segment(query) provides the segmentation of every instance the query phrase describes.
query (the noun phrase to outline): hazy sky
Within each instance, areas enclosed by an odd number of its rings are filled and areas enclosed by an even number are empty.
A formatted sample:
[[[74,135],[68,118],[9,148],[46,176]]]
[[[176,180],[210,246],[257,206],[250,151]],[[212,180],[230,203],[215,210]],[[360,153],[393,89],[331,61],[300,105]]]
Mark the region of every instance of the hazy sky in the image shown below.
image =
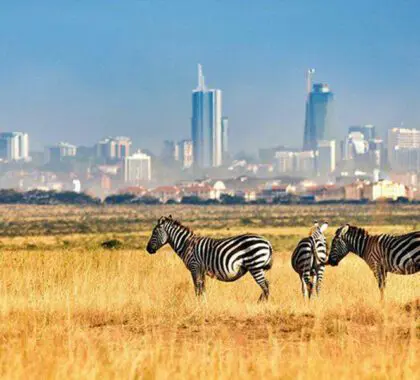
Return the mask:
[[[80,1],[33,1],[7,0],[0,4],[0,130],[20,130],[29,132],[32,146],[36,149],[63,140],[77,144],[93,145],[99,138],[108,135],[129,135],[136,145],[159,152],[163,139],[181,139],[190,137],[191,91],[196,85],[196,63],[202,63],[208,86],[223,89],[224,112],[230,119],[232,151],[284,144],[300,146],[303,136],[305,88],[305,70],[311,66],[317,69],[315,80],[327,82],[335,94],[337,128],[344,131],[349,124],[372,123],[383,129],[403,123],[408,127],[420,127],[420,1],[359,0],[345,1],[254,0],[184,1],[169,0],[133,1],[98,0]]]

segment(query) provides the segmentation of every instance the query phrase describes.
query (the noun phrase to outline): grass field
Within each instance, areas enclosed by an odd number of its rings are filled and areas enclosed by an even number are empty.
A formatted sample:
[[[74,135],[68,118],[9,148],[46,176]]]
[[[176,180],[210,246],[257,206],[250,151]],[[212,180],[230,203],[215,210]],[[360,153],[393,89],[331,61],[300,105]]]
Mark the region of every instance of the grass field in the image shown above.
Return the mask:
[[[343,219],[367,226],[369,231],[399,233],[420,227],[417,206],[400,206],[390,209],[386,206],[375,206],[250,207],[112,207],[108,208],[36,207],[30,206],[0,207],[2,218],[0,265],[0,377],[5,378],[147,378],[310,378],[420,378],[420,274],[409,276],[390,275],[384,305],[379,302],[379,292],[372,274],[364,262],[350,254],[337,268],[327,268],[321,297],[308,305],[302,301],[299,279],[290,267],[290,254],[300,237],[307,234],[306,224],[320,215],[332,224],[328,231],[328,240]],[[265,304],[256,304],[260,290],[249,275],[234,283],[221,283],[208,278],[206,300],[196,300],[189,274],[178,257],[166,247],[151,257],[144,249],[152,227],[152,220],[167,212],[186,220],[200,233],[215,236],[226,236],[246,231],[262,234],[272,241],[274,248],[274,266],[268,275],[271,285],[271,300]],[[101,248],[101,242],[113,237],[124,243],[120,249],[108,250]]]

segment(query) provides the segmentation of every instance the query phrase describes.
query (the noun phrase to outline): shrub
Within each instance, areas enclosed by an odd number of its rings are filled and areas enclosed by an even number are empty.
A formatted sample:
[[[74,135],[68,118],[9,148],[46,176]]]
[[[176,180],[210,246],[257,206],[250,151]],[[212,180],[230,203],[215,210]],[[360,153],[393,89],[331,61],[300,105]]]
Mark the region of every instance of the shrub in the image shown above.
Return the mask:
[[[117,194],[111,195],[105,198],[104,203],[107,204],[125,204],[129,203],[135,199],[137,197],[133,194],[129,193],[126,193],[122,194]]]
[[[123,244],[122,243],[120,240],[116,239],[110,239],[112,240],[108,240],[101,243],[102,248],[107,249],[117,249],[121,248]]]
[[[245,198],[242,196],[232,195],[234,196],[227,194],[222,194],[220,198],[220,202],[223,204],[228,205],[243,204],[247,203],[245,201]]]

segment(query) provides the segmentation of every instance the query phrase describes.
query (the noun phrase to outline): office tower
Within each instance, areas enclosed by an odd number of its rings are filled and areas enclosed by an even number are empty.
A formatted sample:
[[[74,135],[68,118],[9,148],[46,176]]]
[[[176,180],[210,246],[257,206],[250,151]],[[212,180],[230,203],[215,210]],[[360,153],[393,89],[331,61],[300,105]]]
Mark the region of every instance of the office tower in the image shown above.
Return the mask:
[[[97,143],[96,148],[96,153],[98,157],[110,160],[122,159],[130,155],[131,138],[122,136],[118,136],[116,137],[109,137],[105,138]]]
[[[193,145],[191,140],[183,140],[178,143],[179,162],[180,161],[183,168],[186,169],[190,168],[193,164]]]
[[[228,147],[229,126],[229,121],[227,117],[223,117],[222,120],[222,148],[223,160],[225,160],[227,158],[229,150]]]
[[[346,160],[351,160],[356,158],[357,156],[366,154],[369,149],[369,141],[365,139],[365,137],[363,133],[359,131],[351,131],[346,137],[344,143],[344,147],[343,158]]]
[[[318,146],[317,167],[318,175],[323,176],[327,176],[336,169],[336,147],[335,140],[322,140],[318,142]]]
[[[326,84],[317,83],[313,85],[313,89],[308,95],[306,107],[303,150],[316,150],[318,141],[323,140],[334,140],[333,121],[333,94]]]
[[[77,147],[74,145],[64,142],[60,142],[58,145],[54,146],[46,147],[45,150],[45,161],[46,163],[53,162],[58,162],[62,161],[64,157],[72,157],[76,156],[77,152]]]
[[[275,159],[277,172],[283,174],[289,174],[293,172],[294,170],[294,162],[295,152],[289,151],[279,151],[275,153]]]
[[[218,167],[222,165],[222,92],[218,89],[207,89],[206,87],[201,65],[198,65],[198,87],[192,92],[192,137],[193,145],[194,165],[200,168]]]
[[[315,157],[316,159],[315,151],[309,150],[311,151],[306,151],[296,152],[295,155],[295,172],[299,175],[305,176],[308,177],[312,177],[315,173],[315,163],[316,165]]]
[[[361,125],[357,126],[353,126],[349,127],[348,132],[349,135],[354,132],[359,132],[363,134],[365,140],[368,141],[372,140],[376,138],[375,126],[371,125]]]
[[[305,176],[310,177],[314,175],[315,169],[315,151],[302,151],[284,150],[280,150],[275,152],[275,161],[277,172],[283,174],[299,176]]]
[[[127,183],[131,183],[135,184],[144,181],[151,181],[151,157],[148,155],[139,151],[138,151],[130,156],[124,158],[124,181]]]
[[[164,163],[169,164],[179,160],[179,147],[177,143],[174,142],[176,141],[170,140],[165,140],[164,143],[161,155],[161,158]]]
[[[368,150],[369,158],[369,162],[371,163],[372,167],[377,169],[385,167],[384,166],[384,160],[385,156],[384,149],[384,143],[382,139],[378,138],[375,138],[369,141],[369,152]]]
[[[399,128],[393,128],[388,131],[388,160],[390,165],[393,170],[402,171],[411,171],[420,172],[420,130]]]
[[[29,138],[27,133],[17,132],[5,132],[0,134],[0,158],[7,161],[25,160],[29,160]]]

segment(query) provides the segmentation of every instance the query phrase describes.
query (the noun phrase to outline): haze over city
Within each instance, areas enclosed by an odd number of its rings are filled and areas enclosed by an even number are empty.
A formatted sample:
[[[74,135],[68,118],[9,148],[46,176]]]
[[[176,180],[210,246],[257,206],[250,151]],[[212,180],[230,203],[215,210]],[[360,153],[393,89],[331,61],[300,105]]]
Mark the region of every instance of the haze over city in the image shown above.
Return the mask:
[[[106,135],[126,135],[131,137],[135,146],[160,152],[163,139],[191,138],[191,91],[197,85],[196,64],[203,64],[208,85],[223,90],[223,113],[229,117],[230,148],[233,153],[243,150],[255,153],[259,147],[270,147],[274,144],[302,147],[305,113],[305,73],[308,68],[316,67],[315,81],[329,84],[335,96],[336,129],[344,136],[349,125],[374,124],[382,136],[391,127],[403,125],[411,129],[420,125],[418,84],[420,80],[420,28],[418,22],[420,4],[414,1],[394,2],[350,1],[271,1],[251,2],[244,8],[241,1],[229,1],[179,1],[175,2],[129,1],[123,4],[106,1],[75,2],[64,4],[51,1],[31,2],[10,2],[2,5],[0,16],[0,124],[1,130],[23,130],[30,135],[31,149],[42,151],[44,146],[66,141],[79,145],[92,145]]]

